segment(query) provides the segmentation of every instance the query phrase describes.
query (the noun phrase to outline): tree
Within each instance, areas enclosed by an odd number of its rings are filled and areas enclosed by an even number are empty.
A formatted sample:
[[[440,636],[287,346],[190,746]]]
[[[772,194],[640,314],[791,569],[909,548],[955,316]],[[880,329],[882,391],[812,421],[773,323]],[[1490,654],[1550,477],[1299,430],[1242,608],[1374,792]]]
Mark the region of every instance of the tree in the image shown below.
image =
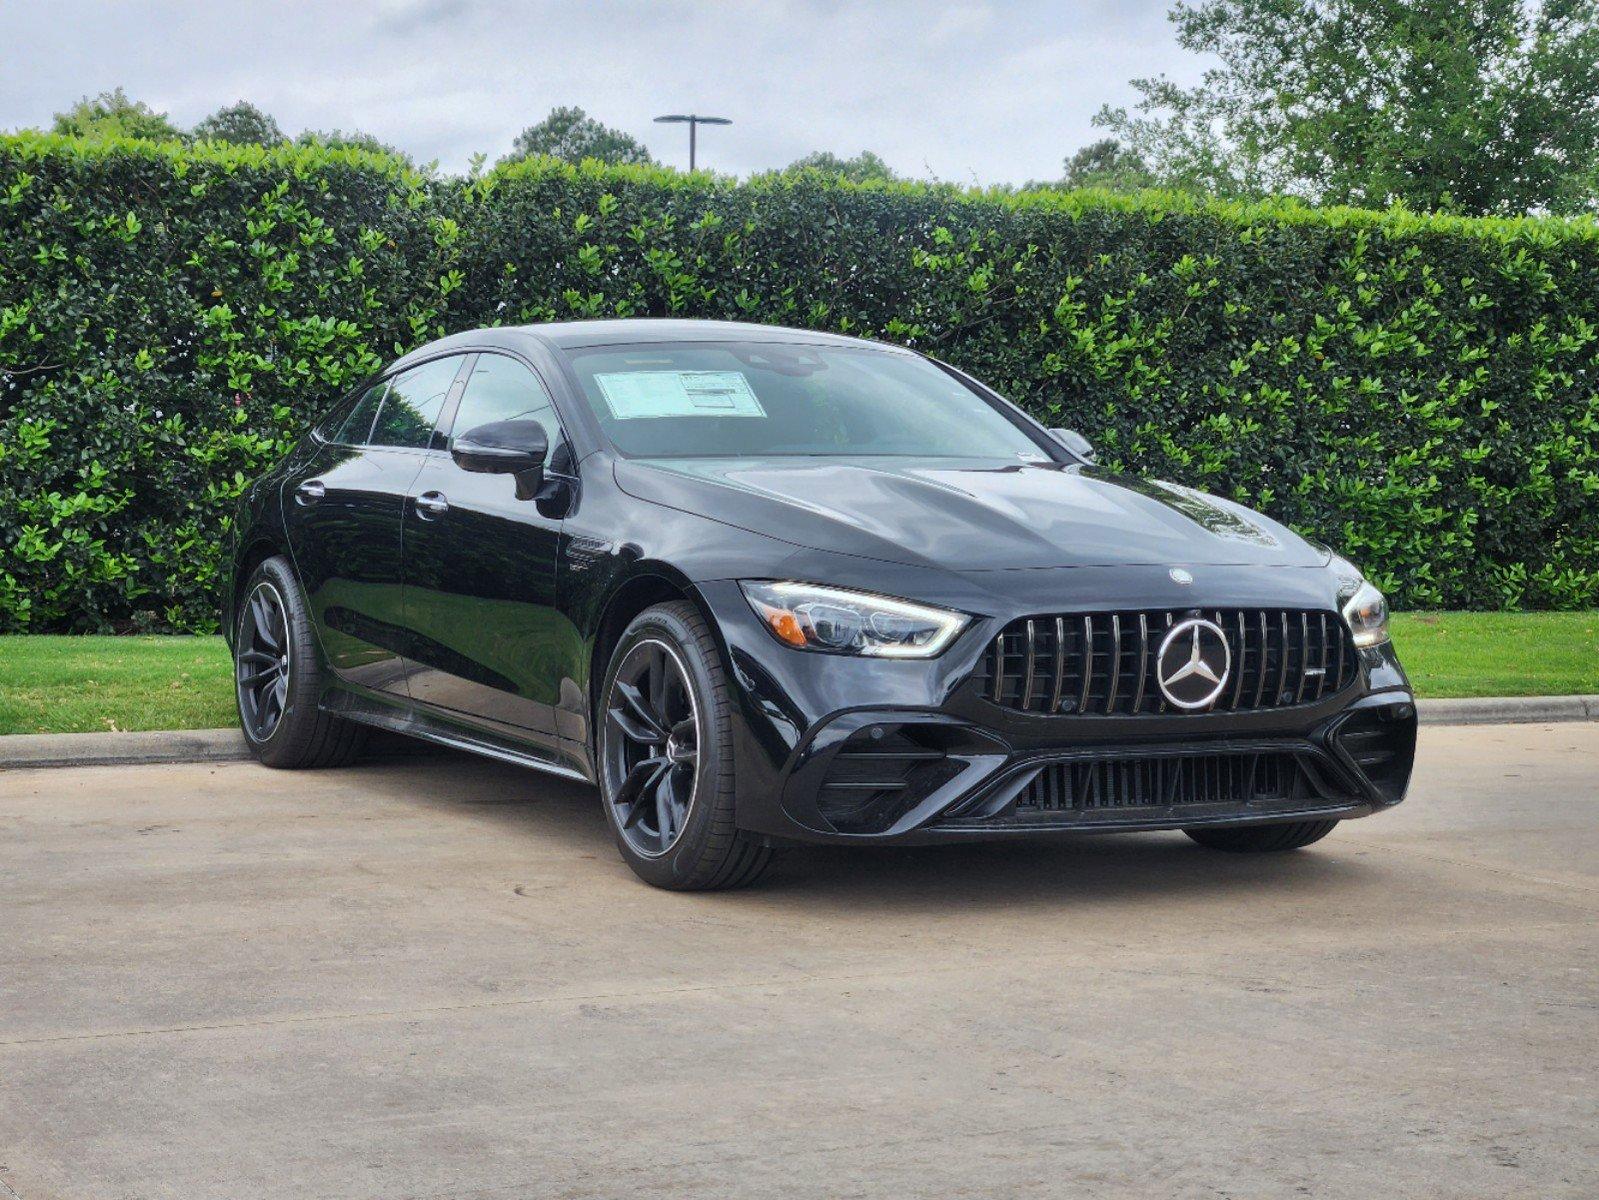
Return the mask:
[[[652,165],[656,162],[643,144],[627,133],[607,126],[588,116],[581,107],[557,107],[542,121],[525,129],[515,140],[512,153],[501,161],[510,162],[536,155],[546,155],[574,163],[590,158],[610,164],[628,163]]]
[[[329,131],[305,130],[294,139],[297,145],[315,145],[332,148],[352,148],[390,156],[412,165],[412,160],[408,154],[368,133],[357,131],[346,132],[337,129]]]
[[[809,169],[840,176],[855,182],[864,182],[870,180],[894,181],[900,177],[877,154],[868,150],[864,150],[851,158],[843,158],[830,151],[817,151],[796,160],[784,169],[784,173],[794,173]]]
[[[235,104],[221,108],[198,123],[193,130],[195,138],[238,144],[256,144],[270,147],[282,143],[287,139],[273,117],[245,100],[239,100]]]
[[[130,100],[121,86],[92,98],[86,96],[69,110],[55,114],[52,128],[55,133],[88,137],[121,136],[159,140],[186,140],[186,135],[170,121],[165,113],[157,112],[143,102]]]
[[[1065,160],[1062,186],[1070,188],[1095,187],[1117,190],[1128,190],[1155,186],[1155,178],[1141,154],[1124,146],[1117,138],[1103,138],[1081,148]]]
[[[1165,77],[1132,81],[1142,96],[1132,112],[1107,106],[1095,117],[1167,179],[1229,194],[1288,192],[1323,202],[1491,213],[1577,210],[1593,205],[1591,165],[1599,151],[1599,0],[1195,0],[1177,3],[1170,14],[1181,46],[1220,59],[1197,87],[1184,89]]]

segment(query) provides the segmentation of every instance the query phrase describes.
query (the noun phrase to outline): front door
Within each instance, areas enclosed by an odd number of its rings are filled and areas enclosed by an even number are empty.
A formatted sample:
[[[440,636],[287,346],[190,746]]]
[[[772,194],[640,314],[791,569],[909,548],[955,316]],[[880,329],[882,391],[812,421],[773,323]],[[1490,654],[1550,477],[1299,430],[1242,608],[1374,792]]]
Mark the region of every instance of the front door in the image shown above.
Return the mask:
[[[563,518],[545,501],[518,498],[513,476],[465,472],[446,454],[434,454],[411,484],[405,518],[405,614],[414,666],[409,688],[415,700],[516,730],[553,749],[559,745],[556,715],[569,644],[568,623],[556,608],[557,564]],[[537,419],[546,426],[551,463],[559,465],[570,456],[561,423],[539,378],[517,359],[485,352],[473,364],[451,425],[452,437],[502,419]]]

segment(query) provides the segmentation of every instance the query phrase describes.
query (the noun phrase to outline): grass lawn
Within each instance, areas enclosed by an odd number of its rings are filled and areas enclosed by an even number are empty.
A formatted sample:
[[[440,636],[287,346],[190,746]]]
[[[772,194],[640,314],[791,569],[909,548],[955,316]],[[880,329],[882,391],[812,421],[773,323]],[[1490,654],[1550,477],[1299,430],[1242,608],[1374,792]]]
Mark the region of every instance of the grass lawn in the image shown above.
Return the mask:
[[[226,727],[236,722],[228,651],[221,636],[38,636],[0,636],[0,734]]]
[[[0,636],[0,734],[225,727],[235,722],[229,659],[221,637],[126,637]],[[1393,638],[1420,697],[1451,697],[1599,693],[1599,611],[1573,613],[1406,613],[1394,617]]]
[[[1393,617],[1392,638],[1418,695],[1424,698],[1583,694],[1599,694],[1599,610],[1568,613],[1401,613]]]

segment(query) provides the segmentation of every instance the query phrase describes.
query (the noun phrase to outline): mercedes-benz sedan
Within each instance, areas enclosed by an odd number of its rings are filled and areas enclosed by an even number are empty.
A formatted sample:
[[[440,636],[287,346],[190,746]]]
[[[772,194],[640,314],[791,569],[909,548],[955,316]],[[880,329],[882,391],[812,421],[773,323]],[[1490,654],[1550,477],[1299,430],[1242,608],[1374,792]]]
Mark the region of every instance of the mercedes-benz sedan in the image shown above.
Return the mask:
[[[604,321],[482,330],[448,337],[412,352],[335,404],[297,448],[246,493],[235,526],[235,563],[225,607],[244,736],[261,762],[283,768],[348,762],[370,728],[388,729],[594,783],[623,858],[647,882],[676,889],[728,887],[753,881],[780,847],[797,842],[925,842],[1115,830],[1181,829],[1202,845],[1233,851],[1292,850],[1403,799],[1413,762],[1416,714],[1408,683],[1389,642],[1384,597],[1350,564],[1259,513],[1189,488],[1100,471],[1081,435],[1045,428],[971,376],[905,349],[812,332],[710,322]]]

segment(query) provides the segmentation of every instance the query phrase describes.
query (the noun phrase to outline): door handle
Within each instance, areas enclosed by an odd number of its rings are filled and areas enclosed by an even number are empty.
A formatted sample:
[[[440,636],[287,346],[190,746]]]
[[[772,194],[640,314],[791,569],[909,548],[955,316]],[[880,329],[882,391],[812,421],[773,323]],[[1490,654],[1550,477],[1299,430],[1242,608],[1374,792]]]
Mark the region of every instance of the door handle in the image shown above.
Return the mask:
[[[295,490],[296,502],[303,506],[310,506],[315,504],[324,497],[326,490],[325,484],[320,479],[312,479],[301,482]]]
[[[446,496],[442,492],[436,491],[430,491],[420,494],[415,498],[414,503],[419,519],[426,520],[432,520],[448,512],[449,506]]]

